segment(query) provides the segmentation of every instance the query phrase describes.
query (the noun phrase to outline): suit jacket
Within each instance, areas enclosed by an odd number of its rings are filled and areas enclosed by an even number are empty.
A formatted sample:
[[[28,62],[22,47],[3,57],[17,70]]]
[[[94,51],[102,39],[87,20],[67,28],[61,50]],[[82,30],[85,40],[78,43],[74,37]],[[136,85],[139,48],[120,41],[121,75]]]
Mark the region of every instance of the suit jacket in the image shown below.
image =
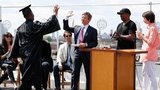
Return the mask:
[[[91,26],[89,25],[86,31],[84,36],[83,43],[87,43],[87,47],[84,48],[89,48],[96,47],[98,43],[97,40],[97,30]],[[63,25],[64,23],[63,29],[71,32],[74,33],[74,38],[75,44],[77,44],[77,40],[80,30],[82,27],[82,26],[77,25],[74,27],[69,27],[68,22],[68,20],[63,20]]]
[[[64,62],[66,61],[67,57],[67,46],[68,46],[66,42],[62,44],[61,44],[58,50],[57,57],[57,62],[65,63]],[[71,50],[70,53],[72,61],[73,63],[74,61],[73,62],[74,58],[74,47],[71,46]]]

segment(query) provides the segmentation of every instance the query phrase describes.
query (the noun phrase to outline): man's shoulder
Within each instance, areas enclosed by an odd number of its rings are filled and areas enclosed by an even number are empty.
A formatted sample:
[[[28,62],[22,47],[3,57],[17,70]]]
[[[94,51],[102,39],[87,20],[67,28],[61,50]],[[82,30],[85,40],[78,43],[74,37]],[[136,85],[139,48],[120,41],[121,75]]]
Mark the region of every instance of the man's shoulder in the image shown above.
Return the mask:
[[[65,42],[58,47],[63,48],[64,48],[66,44]]]
[[[136,28],[136,23],[133,21],[131,20],[128,22],[128,26]]]
[[[33,21],[34,25],[42,25],[43,23],[37,20],[34,22]]]
[[[129,22],[130,24],[134,24],[136,23],[132,20],[130,20]]]
[[[83,26],[79,25],[75,25],[74,28],[81,28]]]
[[[19,30],[23,27],[27,25],[24,23],[23,23],[16,29]]]
[[[33,27],[33,22],[25,22],[21,24],[17,29],[17,31],[22,32],[23,32],[30,31],[25,29],[31,29],[32,25]]]
[[[119,23],[117,27],[124,25],[123,24],[123,22]]]
[[[90,28],[94,30],[98,30],[96,28],[90,25],[87,27]]]

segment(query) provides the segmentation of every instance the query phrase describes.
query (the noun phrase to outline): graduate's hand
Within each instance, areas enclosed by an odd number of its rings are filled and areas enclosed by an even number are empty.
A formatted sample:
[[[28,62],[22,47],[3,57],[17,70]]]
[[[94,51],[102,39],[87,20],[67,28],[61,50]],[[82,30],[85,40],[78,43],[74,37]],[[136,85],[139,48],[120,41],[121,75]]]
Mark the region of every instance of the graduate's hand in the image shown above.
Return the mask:
[[[54,16],[55,14],[57,17],[58,13],[59,7],[58,5],[55,5],[53,9]]]
[[[59,63],[58,66],[59,70],[62,70],[63,67],[61,63]]]
[[[74,12],[72,11],[68,11],[66,16],[66,20],[67,19],[75,14],[72,13]]]

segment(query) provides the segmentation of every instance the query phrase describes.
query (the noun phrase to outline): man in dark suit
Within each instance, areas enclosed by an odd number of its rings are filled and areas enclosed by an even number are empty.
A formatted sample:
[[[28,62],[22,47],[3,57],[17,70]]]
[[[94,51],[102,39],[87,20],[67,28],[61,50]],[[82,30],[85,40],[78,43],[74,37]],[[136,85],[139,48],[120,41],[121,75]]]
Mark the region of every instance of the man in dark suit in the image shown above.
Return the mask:
[[[67,15],[66,19],[64,21],[63,19],[64,27],[63,25],[64,30],[70,31],[74,33],[74,40],[76,45],[75,46],[75,56],[72,75],[72,79],[71,83],[72,81],[71,88],[73,90],[78,90],[79,80],[80,74],[80,70],[83,63],[86,77],[86,90],[87,90],[91,89],[89,88],[90,76],[90,52],[88,52],[80,51],[79,48],[91,48],[96,47],[98,43],[97,40],[97,30],[93,27],[89,25],[90,19],[91,21],[92,15],[88,12],[84,12],[82,15],[81,21],[83,25],[81,26],[75,25],[77,26],[71,27],[69,27],[68,22],[68,18],[73,15],[71,10]]]

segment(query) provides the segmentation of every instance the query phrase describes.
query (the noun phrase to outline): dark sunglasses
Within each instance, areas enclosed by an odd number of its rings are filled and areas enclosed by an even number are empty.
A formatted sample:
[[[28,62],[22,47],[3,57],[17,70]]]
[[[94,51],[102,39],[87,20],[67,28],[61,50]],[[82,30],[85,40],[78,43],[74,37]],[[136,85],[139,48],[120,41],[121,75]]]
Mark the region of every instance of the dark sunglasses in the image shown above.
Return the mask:
[[[73,35],[65,35],[65,37],[71,37]]]
[[[10,35],[5,35],[8,39],[9,37],[12,38],[12,36]]]

